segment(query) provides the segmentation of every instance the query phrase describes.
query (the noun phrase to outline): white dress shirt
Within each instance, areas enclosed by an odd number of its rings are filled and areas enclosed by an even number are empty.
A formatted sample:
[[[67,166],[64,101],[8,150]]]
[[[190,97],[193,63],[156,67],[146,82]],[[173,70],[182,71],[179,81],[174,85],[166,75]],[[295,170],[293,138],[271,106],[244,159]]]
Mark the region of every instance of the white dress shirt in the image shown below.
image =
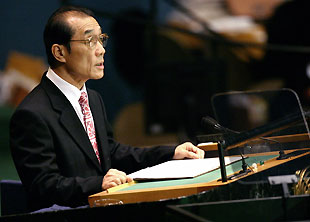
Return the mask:
[[[70,102],[74,109],[81,122],[85,129],[82,111],[80,104],[78,102],[82,92],[84,92],[87,94],[85,83],[80,91],[78,88],[67,82],[60,77],[49,67],[49,68],[46,75],[61,91],[66,97]]]

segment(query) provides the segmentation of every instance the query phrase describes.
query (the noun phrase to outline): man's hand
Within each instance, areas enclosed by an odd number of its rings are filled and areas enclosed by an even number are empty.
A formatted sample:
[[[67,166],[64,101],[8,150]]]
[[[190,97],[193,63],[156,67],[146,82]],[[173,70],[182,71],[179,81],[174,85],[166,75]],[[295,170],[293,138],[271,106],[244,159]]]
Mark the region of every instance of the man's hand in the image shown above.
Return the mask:
[[[106,190],[112,187],[123,184],[127,182],[131,182],[133,181],[132,178],[128,177],[124,172],[114,169],[110,169],[104,177],[102,183],[102,189],[105,190]]]
[[[203,159],[204,157],[204,151],[198,148],[191,143],[190,142],[186,142],[176,147],[175,152],[173,158],[174,159],[182,159],[186,158],[195,159]]]

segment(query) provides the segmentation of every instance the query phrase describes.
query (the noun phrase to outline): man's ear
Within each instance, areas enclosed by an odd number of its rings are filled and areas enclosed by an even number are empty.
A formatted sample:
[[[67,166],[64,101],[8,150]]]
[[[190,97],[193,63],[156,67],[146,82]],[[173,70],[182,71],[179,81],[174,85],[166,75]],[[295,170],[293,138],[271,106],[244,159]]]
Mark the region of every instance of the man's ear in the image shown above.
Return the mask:
[[[58,60],[60,62],[65,63],[66,61],[65,57],[66,53],[66,51],[63,45],[55,44],[53,44],[51,50],[52,53],[56,60]]]

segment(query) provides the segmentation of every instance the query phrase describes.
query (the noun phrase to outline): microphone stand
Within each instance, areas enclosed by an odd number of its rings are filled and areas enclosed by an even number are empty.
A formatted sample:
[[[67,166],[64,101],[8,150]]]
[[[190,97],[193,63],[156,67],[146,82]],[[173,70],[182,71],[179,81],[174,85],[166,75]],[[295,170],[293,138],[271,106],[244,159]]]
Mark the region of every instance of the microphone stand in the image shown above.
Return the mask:
[[[226,167],[224,156],[224,150],[223,148],[225,141],[219,141],[217,146],[218,146],[219,161],[220,163],[221,178],[222,182],[227,182],[227,178]]]
[[[248,174],[248,173],[252,171],[253,170],[248,169],[248,165],[245,161],[244,155],[242,153],[239,147],[238,146],[238,150],[241,156],[242,166],[242,171],[241,169],[238,173],[234,174],[227,178],[226,171],[226,167],[224,159],[223,145],[222,147],[223,142],[219,142],[218,145],[219,158],[220,162],[221,170],[222,182],[226,182],[228,178],[230,180],[235,179]],[[232,130],[221,125],[214,119],[208,116],[202,119],[202,125],[205,125],[206,122],[209,125],[213,126],[213,128],[223,133],[229,133],[236,134],[240,134],[240,132]]]
[[[242,158],[241,161],[242,159],[242,170],[241,170],[237,173],[234,174],[227,178],[230,180],[236,179],[243,176],[248,174],[248,173],[252,171],[251,169],[248,169],[248,165],[245,161],[245,159],[242,153],[240,151],[240,154]]]

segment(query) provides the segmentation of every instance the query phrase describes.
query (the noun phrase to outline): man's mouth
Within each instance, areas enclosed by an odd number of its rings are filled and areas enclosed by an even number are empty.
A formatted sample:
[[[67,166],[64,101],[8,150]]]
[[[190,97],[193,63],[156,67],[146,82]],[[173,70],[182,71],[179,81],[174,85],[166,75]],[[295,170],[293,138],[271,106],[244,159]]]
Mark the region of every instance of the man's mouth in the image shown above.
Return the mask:
[[[96,63],[95,66],[102,69],[104,68],[104,63],[102,62],[98,63]]]
[[[103,64],[103,62],[99,62],[101,63],[97,63],[96,66],[102,66]]]

